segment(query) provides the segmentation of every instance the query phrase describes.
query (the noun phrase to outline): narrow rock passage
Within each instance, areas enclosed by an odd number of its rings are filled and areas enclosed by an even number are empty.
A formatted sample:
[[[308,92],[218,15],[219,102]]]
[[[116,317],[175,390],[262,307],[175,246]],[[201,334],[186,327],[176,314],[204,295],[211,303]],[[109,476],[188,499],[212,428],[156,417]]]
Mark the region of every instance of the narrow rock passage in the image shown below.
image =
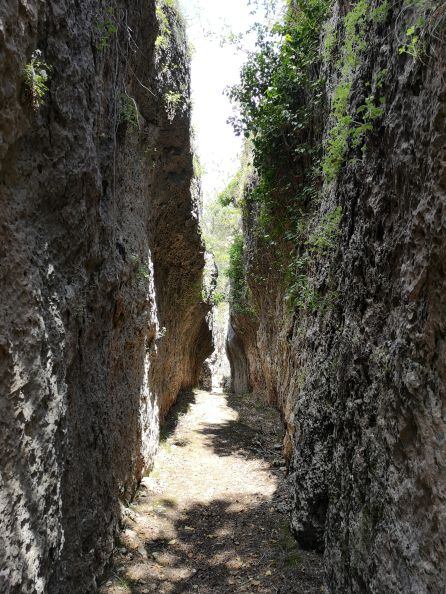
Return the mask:
[[[295,594],[323,592],[321,559],[317,554],[300,551],[288,530],[285,469],[281,457],[281,433],[280,422],[275,411],[267,408],[254,395],[239,397],[218,393],[198,391],[182,398],[169,417],[152,473],[144,479],[134,504],[126,510],[120,544],[114,555],[113,565],[100,590],[102,594],[120,594],[156,592],[167,594],[249,592]]]

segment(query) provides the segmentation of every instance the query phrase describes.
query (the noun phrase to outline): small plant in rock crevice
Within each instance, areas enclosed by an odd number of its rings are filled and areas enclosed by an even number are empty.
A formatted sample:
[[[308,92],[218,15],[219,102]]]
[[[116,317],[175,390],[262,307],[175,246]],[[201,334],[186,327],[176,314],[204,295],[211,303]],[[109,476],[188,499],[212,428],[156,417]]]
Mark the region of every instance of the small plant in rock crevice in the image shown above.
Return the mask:
[[[140,116],[137,104],[134,98],[129,96],[127,93],[121,93],[120,98],[120,111],[119,115],[122,122],[127,122],[131,128],[135,129],[140,128]]]
[[[420,37],[423,25],[425,24],[425,20],[424,16],[420,16],[415,23],[406,29],[405,34],[405,41],[398,49],[400,54],[407,54],[417,60],[420,56],[422,51],[420,45]]]
[[[212,298],[212,302],[213,306],[217,306],[224,302],[226,299],[226,295],[222,292],[217,291],[213,294]]]
[[[178,112],[183,102],[183,97],[181,93],[176,91],[168,91],[164,97],[166,109],[167,117],[168,115],[169,120],[173,120]]]
[[[308,236],[307,240],[303,242],[303,251],[290,262],[287,273],[288,277],[288,284],[286,292],[286,300],[290,308],[296,308],[314,311],[332,306],[337,297],[336,291],[330,290],[322,296],[313,285],[311,271],[319,258],[330,258],[335,247],[339,234],[342,210],[339,206],[324,215],[319,223]]]
[[[52,68],[42,58],[42,53],[40,50],[36,50],[32,55],[30,62],[25,66],[24,73],[24,81],[30,95],[33,109],[37,111],[43,103],[46,95],[48,92],[48,87],[47,85]]]
[[[99,39],[96,45],[97,49],[103,51],[109,46],[111,38],[117,33],[118,29],[116,22],[114,9],[112,7],[108,7],[105,12],[105,16],[100,20],[97,21],[95,26]]]
[[[339,228],[342,215],[342,208],[339,206],[332,211],[330,211],[324,215],[322,219],[313,232],[311,232],[306,242],[306,245],[309,253],[315,256],[321,256],[325,254],[330,250],[334,248],[339,232]]]
[[[151,279],[151,275],[150,273],[149,266],[142,261],[140,257],[136,254],[132,254],[130,258],[131,263],[136,273],[137,277],[141,280],[146,281]]]

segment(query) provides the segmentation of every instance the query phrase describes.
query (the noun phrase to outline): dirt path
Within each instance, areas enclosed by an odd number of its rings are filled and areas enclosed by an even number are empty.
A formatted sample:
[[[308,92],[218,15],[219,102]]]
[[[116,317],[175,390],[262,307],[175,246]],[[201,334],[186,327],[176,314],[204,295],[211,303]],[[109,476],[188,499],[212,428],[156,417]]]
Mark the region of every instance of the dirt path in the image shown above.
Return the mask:
[[[152,473],[144,479],[135,502],[126,512],[120,544],[114,555],[113,566],[100,590],[101,594],[140,594],[152,592],[163,594],[195,593],[200,594],[222,594],[243,592],[269,594],[313,594],[323,592],[319,555],[300,551],[288,530],[285,468],[280,457],[281,430],[277,414],[252,396],[242,398],[223,394],[197,391],[187,397],[183,397],[172,413],[165,428],[161,446]]]

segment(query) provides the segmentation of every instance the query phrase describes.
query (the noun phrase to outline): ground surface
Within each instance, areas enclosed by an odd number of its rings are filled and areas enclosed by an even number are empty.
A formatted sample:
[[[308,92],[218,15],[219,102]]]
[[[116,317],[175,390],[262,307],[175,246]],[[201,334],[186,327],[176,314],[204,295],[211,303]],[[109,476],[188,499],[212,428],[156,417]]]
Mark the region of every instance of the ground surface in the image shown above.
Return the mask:
[[[101,594],[140,594],[152,592],[163,594],[193,593],[202,594],[221,594],[241,592],[269,594],[313,594],[323,592],[321,562],[319,555],[300,551],[288,530],[287,513],[288,506],[285,471],[281,457],[281,427],[276,412],[268,408],[254,396],[237,396],[197,391],[191,395],[183,397],[172,412],[164,429],[161,447],[151,474],[144,479],[135,502],[125,513],[121,543],[115,552],[112,566],[100,590]]]

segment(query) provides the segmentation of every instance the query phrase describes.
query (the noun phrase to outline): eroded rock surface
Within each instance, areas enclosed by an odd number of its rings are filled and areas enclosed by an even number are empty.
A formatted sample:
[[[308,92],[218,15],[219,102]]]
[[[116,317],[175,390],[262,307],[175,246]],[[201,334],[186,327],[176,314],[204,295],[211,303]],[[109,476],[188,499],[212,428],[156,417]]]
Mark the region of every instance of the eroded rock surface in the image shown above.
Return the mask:
[[[295,497],[292,524],[301,545],[325,551],[326,577],[330,593],[357,593],[440,594],[446,590],[446,537],[444,517],[446,506],[446,447],[444,330],[446,321],[445,285],[446,239],[446,180],[444,7],[432,2],[426,16],[425,53],[415,58],[402,45],[417,8],[398,2],[368,26],[366,51],[362,53],[350,90],[351,114],[373,90],[386,98],[382,117],[368,137],[363,154],[351,150],[333,181],[324,185],[304,242],[318,231],[329,213],[342,212],[337,233],[328,253],[312,256],[308,286],[321,301],[309,303],[307,294],[293,306],[277,263],[278,246],[259,239],[257,205],[250,202],[244,212],[245,258],[247,276],[259,322],[256,342],[269,398],[281,408],[287,430],[285,449],[290,461]],[[341,42],[335,39],[334,59],[319,66],[326,81],[326,105],[330,104],[340,74],[335,65]],[[342,34],[342,20],[351,7],[338,1],[330,12],[331,30]],[[323,108],[316,116],[324,120],[325,140],[332,124]],[[381,76],[379,91],[369,86]]]
[[[247,393],[251,391],[259,392],[263,390],[263,376],[260,366],[260,360],[256,340],[258,326],[258,322],[255,316],[244,313],[237,313],[233,312],[230,317],[226,343],[226,349],[231,369],[231,388],[234,393],[239,394]]]
[[[174,400],[180,388],[192,385],[212,345],[205,317],[210,307],[201,300],[204,251],[200,236],[190,141],[189,71],[182,27],[172,9],[162,5],[162,19],[153,1],[114,1],[104,4],[95,0],[43,2],[12,0],[0,6],[0,195],[1,221],[0,272],[2,295],[0,314],[0,482],[0,590],[4,593],[91,593],[111,551],[119,513],[119,500],[128,501],[145,469],[150,466],[158,441],[159,419]],[[38,79],[25,83],[25,65],[46,71],[48,92],[39,97]]]

